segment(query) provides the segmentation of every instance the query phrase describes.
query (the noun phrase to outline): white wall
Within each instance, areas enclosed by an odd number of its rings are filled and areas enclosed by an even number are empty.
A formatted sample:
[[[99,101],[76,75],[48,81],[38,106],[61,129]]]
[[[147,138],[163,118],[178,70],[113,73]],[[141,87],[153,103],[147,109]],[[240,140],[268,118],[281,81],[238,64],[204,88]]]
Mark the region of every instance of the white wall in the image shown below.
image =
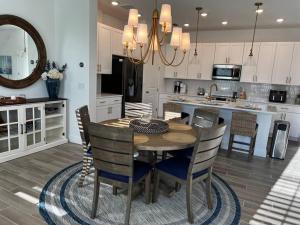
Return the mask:
[[[199,38],[200,42],[250,42],[252,38],[253,33],[253,29],[242,29],[240,30],[215,30],[199,31]],[[284,28],[276,29],[258,29],[257,31],[255,41],[270,42],[300,41],[300,28]],[[191,32],[191,38],[194,43],[195,41],[195,32]]]
[[[68,99],[68,122],[69,140],[72,142],[79,143],[81,142],[77,123],[75,115],[75,110],[82,105],[89,105],[90,112],[92,120],[95,120],[96,102],[96,57],[97,19],[97,1],[95,0],[84,1],[80,0],[55,0],[55,27],[56,59],[60,62],[68,63],[68,66],[64,82],[62,88],[62,96]],[[79,66],[80,61],[84,63],[84,68]]]
[[[55,55],[54,28],[54,7],[53,0],[0,0],[0,14],[9,14],[18,16],[26,20],[34,26],[38,30],[44,41],[46,46],[48,58],[53,59]],[[21,89],[10,89],[0,86],[0,95],[10,96],[13,95],[25,94],[27,98],[42,97],[48,96],[44,82],[40,80],[33,85],[27,88]]]
[[[95,120],[96,102],[96,60],[97,16],[97,0],[4,0],[0,0],[0,14],[9,14],[18,16],[26,20],[34,26],[39,32],[45,43],[47,51],[47,58],[55,61],[60,64],[67,63],[68,66],[62,86],[60,96],[68,99],[69,104],[67,118],[69,141],[79,143],[81,142],[75,115],[75,109],[80,106],[87,104],[90,110],[92,120]],[[0,95],[8,96],[13,95],[25,94],[27,98],[48,97],[44,81],[40,80],[30,87],[23,89],[8,89],[0,86]],[[84,62],[84,68],[79,67],[80,62]]]

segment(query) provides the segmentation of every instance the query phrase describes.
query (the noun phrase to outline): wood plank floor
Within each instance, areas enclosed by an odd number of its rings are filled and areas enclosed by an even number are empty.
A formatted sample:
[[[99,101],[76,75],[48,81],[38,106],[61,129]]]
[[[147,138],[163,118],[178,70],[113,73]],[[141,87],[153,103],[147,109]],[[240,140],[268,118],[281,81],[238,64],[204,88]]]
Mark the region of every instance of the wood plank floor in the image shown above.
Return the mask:
[[[225,152],[220,152],[215,164],[214,171],[230,184],[239,197],[242,209],[242,213],[241,224],[290,224],[295,225],[300,223],[300,152],[296,143],[290,143],[287,152],[287,156],[285,160],[273,160],[269,159],[255,158],[250,162],[247,161],[247,156],[243,154],[233,153],[230,158],[226,157]],[[65,167],[76,162],[80,161],[82,156],[80,146],[72,144],[67,144],[8,162],[0,164],[0,225],[27,225],[46,224],[40,216],[37,207],[38,199],[42,188],[51,177]]]

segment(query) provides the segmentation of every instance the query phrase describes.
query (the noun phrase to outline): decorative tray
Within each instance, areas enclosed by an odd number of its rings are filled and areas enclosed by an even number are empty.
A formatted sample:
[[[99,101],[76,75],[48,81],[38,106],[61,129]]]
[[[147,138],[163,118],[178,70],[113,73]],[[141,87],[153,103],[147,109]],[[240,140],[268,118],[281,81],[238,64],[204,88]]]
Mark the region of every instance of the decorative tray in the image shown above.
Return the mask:
[[[150,134],[160,134],[168,132],[169,128],[168,122],[167,124],[166,122],[159,120],[150,120],[150,122],[145,121],[140,119],[135,119],[130,122],[129,127],[133,128],[135,132],[139,133]]]
[[[14,99],[14,100],[9,97],[4,97],[0,98],[0,105],[11,105],[20,104],[24,104],[26,103],[26,99],[22,97],[16,97],[16,99]]]

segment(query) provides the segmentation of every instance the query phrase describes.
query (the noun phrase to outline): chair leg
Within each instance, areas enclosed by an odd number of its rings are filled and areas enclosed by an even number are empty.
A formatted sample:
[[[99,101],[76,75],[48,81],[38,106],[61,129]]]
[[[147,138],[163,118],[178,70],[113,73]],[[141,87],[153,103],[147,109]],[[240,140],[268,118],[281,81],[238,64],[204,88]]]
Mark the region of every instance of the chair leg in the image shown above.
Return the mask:
[[[117,192],[118,190],[116,186],[113,186],[113,195],[116,196],[117,196]]]
[[[150,204],[151,200],[151,177],[152,173],[150,172],[149,172],[145,179],[145,200],[146,204]]]
[[[99,195],[100,187],[99,175],[97,174],[99,173],[97,169],[95,170],[94,181],[94,190],[93,199],[92,208],[91,217],[93,220],[96,216],[98,204]]]
[[[208,174],[208,178],[206,180],[206,194],[208,209],[210,209],[211,211],[212,207],[212,203],[211,188],[211,180],[212,172],[212,168],[210,168]]]
[[[88,175],[92,162],[92,158],[87,156],[84,156],[83,161],[83,165],[80,177],[78,182],[78,186],[81,187],[83,186],[84,180],[87,175]]]
[[[129,225],[130,217],[131,206],[132,194],[132,188],[133,186],[132,181],[132,177],[130,182],[129,180],[128,194],[127,199],[126,213],[125,216],[125,223],[123,224],[128,225]]]
[[[167,158],[167,152],[163,151],[165,152],[162,152],[162,160],[166,160]]]
[[[230,134],[229,143],[228,147],[227,156],[228,157],[231,155],[234,138],[234,135],[232,134]]]
[[[176,182],[175,185],[175,191],[178,192],[179,192],[181,188],[181,184],[178,182]]]
[[[192,195],[192,181],[190,178],[186,185],[186,197],[187,211],[188,219],[189,223],[193,224],[194,222],[193,214],[192,209],[191,199]]]
[[[251,138],[249,147],[248,160],[251,160],[253,156],[254,152],[255,144],[256,137],[252,138]]]
[[[153,193],[152,202],[156,202],[158,198],[159,190],[159,178],[160,180],[159,176],[159,172],[156,170],[154,173],[154,189]]]

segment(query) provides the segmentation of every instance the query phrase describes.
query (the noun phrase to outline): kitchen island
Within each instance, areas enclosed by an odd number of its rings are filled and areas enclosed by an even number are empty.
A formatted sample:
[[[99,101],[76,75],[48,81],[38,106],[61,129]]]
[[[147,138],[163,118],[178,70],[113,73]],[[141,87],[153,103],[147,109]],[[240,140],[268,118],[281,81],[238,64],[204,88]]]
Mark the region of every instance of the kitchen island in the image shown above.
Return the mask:
[[[220,110],[220,115],[224,120],[224,121],[227,126],[225,134],[222,143],[221,147],[226,150],[228,149],[231,121],[233,111],[244,111],[256,114],[257,116],[257,122],[258,126],[257,135],[254,153],[255,156],[266,157],[267,153],[267,147],[269,136],[270,130],[272,127],[272,120],[273,116],[279,113],[273,108],[266,105],[251,105],[243,103],[235,102],[208,101],[203,100],[173,100],[169,102],[181,104],[183,105],[183,112],[189,113],[191,115],[190,118],[192,118],[193,114],[195,108],[206,108],[204,107],[216,108]],[[236,136],[236,140],[244,142],[249,142],[250,138],[246,137]],[[239,148],[245,148],[244,146],[236,144],[235,146]]]

